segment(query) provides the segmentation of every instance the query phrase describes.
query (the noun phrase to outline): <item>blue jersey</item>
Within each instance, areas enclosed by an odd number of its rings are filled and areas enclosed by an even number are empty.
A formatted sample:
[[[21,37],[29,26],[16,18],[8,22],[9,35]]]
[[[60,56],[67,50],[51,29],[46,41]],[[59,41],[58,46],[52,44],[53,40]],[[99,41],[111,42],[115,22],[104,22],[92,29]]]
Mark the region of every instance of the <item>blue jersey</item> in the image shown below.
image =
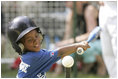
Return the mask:
[[[55,62],[59,60],[61,57],[58,57],[58,51],[49,51],[42,49],[38,52],[29,52],[25,54],[24,53],[21,57],[21,61],[18,72],[17,77],[20,78],[44,78],[47,76],[45,74]]]

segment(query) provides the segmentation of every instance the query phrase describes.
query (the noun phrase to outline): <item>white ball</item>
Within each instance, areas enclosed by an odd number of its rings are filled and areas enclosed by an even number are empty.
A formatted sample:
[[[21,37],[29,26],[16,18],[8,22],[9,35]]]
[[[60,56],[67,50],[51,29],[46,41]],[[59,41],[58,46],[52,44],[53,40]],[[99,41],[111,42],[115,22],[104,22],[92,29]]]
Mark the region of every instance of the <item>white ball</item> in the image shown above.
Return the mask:
[[[81,47],[77,48],[77,53],[78,55],[82,55],[84,52],[83,48],[79,48]]]
[[[66,56],[62,59],[62,63],[64,67],[68,68],[72,67],[74,63],[74,59],[70,56]]]

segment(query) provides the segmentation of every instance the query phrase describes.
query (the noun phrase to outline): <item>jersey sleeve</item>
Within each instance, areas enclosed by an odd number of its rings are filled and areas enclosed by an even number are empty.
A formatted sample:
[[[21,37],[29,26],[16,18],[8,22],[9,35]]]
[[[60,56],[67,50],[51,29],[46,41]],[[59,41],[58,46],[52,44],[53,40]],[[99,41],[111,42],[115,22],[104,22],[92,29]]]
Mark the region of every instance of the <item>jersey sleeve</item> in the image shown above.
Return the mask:
[[[56,50],[52,51],[44,50],[45,49],[39,51],[41,52],[38,53],[40,56],[37,55],[36,57],[37,59],[37,63],[39,67],[40,65],[40,69],[44,72],[48,71],[53,64],[61,58],[62,57],[58,57],[58,51]]]
[[[51,51],[50,51],[43,49],[41,53],[45,60],[45,61],[49,60],[47,61],[55,62],[61,58],[62,57],[58,57],[58,51],[57,50]]]

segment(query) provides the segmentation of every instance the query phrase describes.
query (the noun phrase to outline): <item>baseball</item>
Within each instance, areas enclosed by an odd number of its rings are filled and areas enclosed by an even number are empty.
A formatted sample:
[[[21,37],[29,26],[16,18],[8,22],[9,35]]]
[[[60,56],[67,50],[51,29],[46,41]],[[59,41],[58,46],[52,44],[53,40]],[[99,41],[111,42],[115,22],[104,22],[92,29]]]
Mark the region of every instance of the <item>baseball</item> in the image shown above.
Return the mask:
[[[69,68],[73,66],[74,62],[73,58],[70,56],[66,56],[62,59],[62,63],[64,67]]]
[[[78,55],[82,55],[84,52],[83,48],[79,48],[81,47],[77,48],[77,53]]]

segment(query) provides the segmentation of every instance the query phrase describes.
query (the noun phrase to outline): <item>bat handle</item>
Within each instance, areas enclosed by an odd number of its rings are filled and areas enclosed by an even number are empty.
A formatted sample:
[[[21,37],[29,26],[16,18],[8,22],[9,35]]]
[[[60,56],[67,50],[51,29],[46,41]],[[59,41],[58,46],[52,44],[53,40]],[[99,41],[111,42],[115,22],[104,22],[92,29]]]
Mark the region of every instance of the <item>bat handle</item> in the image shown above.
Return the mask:
[[[80,47],[78,47],[76,52],[77,52],[78,55],[82,55],[84,53],[84,49]]]

